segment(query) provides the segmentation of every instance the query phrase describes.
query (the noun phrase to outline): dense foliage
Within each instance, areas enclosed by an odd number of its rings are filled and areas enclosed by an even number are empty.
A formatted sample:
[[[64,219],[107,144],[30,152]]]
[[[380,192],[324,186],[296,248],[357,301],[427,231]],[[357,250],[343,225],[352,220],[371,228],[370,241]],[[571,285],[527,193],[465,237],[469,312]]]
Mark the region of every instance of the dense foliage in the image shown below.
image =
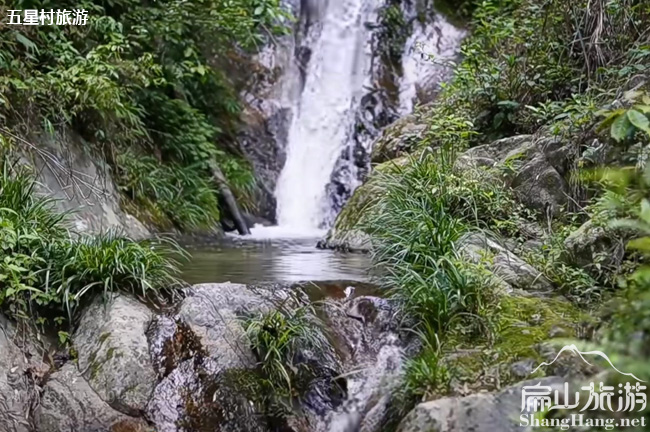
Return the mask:
[[[114,232],[109,232],[96,236],[83,234],[75,235],[70,231],[64,216],[53,211],[51,200],[34,196],[35,181],[23,170],[3,159],[0,177],[0,311],[8,313],[10,317],[51,330],[57,328],[64,332],[75,317],[79,306],[84,304],[98,294],[107,298],[114,293],[125,292],[150,300],[174,295],[177,286],[175,263],[166,255],[174,248],[172,244],[155,241],[135,242]]]
[[[71,128],[102,151],[118,173],[117,181],[127,193],[126,200],[150,215],[153,222],[163,226],[172,225],[182,229],[208,227],[219,219],[218,207],[206,197],[213,193],[207,164],[216,161],[238,196],[244,199],[254,185],[249,166],[229,146],[239,113],[236,83],[229,72],[236,69],[242,53],[260,46],[267,35],[281,30],[286,17],[277,0],[182,1],[172,0],[151,3],[131,0],[108,1],[70,0],[17,0],[13,9],[86,9],[89,17],[87,26],[3,26],[0,30],[0,119],[16,132],[35,140],[34,128],[50,133],[59,128]],[[157,189],[146,182],[152,162],[162,165],[156,176]],[[136,157],[126,166],[117,156],[128,150]],[[186,205],[194,210],[182,212]],[[176,199],[164,199],[172,194]]]
[[[624,240],[648,233],[647,181],[643,180],[648,153],[650,116],[648,83],[650,70],[650,3],[632,0],[580,1],[486,0],[462,3],[465,10],[472,11],[471,34],[462,46],[462,57],[451,83],[445,85],[437,101],[420,112],[427,122],[426,136],[406,166],[394,172],[374,174],[377,200],[362,219],[364,230],[373,236],[373,260],[387,275],[384,282],[412,319],[408,323],[420,337],[423,347],[419,356],[408,362],[397,405],[397,420],[417,401],[449,393],[451,384],[494,390],[513,379],[503,367],[520,358],[537,358],[532,346],[548,339],[547,330],[528,326],[525,340],[510,330],[514,322],[519,326],[543,316],[547,321],[596,326],[581,310],[594,311],[607,299],[622,303],[610,325],[602,324],[601,337],[592,343],[607,344],[608,352],[628,359],[629,368],[646,375],[647,343],[647,269],[632,274],[642,256],[629,252],[624,263],[613,268],[601,265],[597,258],[588,269],[577,266],[568,257],[564,240],[588,219]],[[555,218],[521,207],[500,180],[501,173],[493,169],[455,170],[456,156],[471,147],[518,134],[554,135],[572,146],[569,205]],[[487,231],[491,236],[508,238],[520,245],[524,240],[521,229],[529,223],[542,223],[546,232],[542,246],[523,257],[551,282],[558,298],[545,300],[518,298],[515,302],[499,294],[500,287],[487,270],[492,263],[489,254],[479,263],[466,261],[458,242],[466,232]],[[628,247],[647,254],[647,238],[632,240]],[[639,334],[639,344],[626,345],[630,334]],[[498,169],[516,170],[516,159]],[[459,354],[464,348],[480,352],[473,355]]]
[[[325,361],[327,341],[320,328],[321,324],[317,318],[314,310],[310,305],[293,308],[277,304],[278,309],[249,318],[245,322],[246,333],[251,343],[251,347],[259,362],[259,385],[262,389],[257,396],[258,402],[262,404],[266,412],[281,418],[291,412],[294,400],[299,400],[308,389],[314,378],[314,359],[309,359],[309,353],[318,353],[322,357],[318,361]]]

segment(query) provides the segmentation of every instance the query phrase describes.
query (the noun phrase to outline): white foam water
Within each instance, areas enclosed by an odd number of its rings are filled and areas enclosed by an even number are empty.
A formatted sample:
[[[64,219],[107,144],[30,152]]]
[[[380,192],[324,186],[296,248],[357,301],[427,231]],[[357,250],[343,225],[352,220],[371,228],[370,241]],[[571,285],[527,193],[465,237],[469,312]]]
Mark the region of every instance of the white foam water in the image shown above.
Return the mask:
[[[322,227],[331,209],[326,196],[326,187],[329,182],[338,157],[346,146],[354,120],[354,111],[362,95],[364,83],[370,73],[371,56],[369,51],[371,32],[364,23],[372,18],[382,0],[330,0],[318,8],[320,31],[313,33],[307,43],[312,53],[305,75],[305,85],[295,110],[288,137],[286,162],[279,178],[276,190],[278,225],[292,232],[312,232]]]

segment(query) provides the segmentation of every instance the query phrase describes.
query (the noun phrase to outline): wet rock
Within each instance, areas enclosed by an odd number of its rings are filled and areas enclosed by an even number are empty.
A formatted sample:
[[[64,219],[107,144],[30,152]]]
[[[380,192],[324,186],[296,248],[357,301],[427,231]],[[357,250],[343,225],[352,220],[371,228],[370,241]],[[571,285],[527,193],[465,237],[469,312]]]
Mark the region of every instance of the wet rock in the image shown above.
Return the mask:
[[[482,393],[463,397],[449,397],[419,404],[399,425],[398,432],[464,432],[468,431],[479,432],[520,432],[522,428],[519,422],[521,410],[522,387],[526,385],[535,385],[539,383],[561,391],[564,380],[558,377],[550,377],[519,383],[495,394]]]
[[[353,194],[337,217],[334,224],[323,240],[318,243],[318,247],[328,249],[355,252],[367,252],[372,248],[371,237],[362,230],[362,220],[364,213],[378,200],[381,189],[375,173],[390,173],[400,170],[409,160],[407,156],[377,165],[369,179],[355,190]]]
[[[296,288],[294,293],[282,284],[251,286],[225,283],[196,285],[187,290],[187,297],[182,301],[176,317],[156,317],[149,333],[152,352],[158,375],[162,378],[147,408],[147,415],[153,422],[159,432],[172,432],[206,430],[266,431],[269,412],[264,412],[266,395],[261,383],[262,376],[256,356],[252,350],[242,323],[243,318],[281,308],[288,309],[300,306],[307,298]],[[319,333],[322,347],[308,346],[300,347],[293,361],[297,371],[293,384],[300,394],[295,406],[300,407],[283,421],[296,425],[317,423],[328,412],[340,405],[346,394],[345,379],[340,378],[343,372],[337,354],[323,333]]]
[[[532,209],[536,210],[544,217],[557,216],[568,201],[569,188],[567,182],[563,176],[568,170],[572,149],[570,145],[564,145],[559,139],[546,137],[536,138],[530,135],[520,135],[502,139],[492,143],[472,148],[459,157],[456,163],[456,169],[463,170],[481,167],[496,168],[495,175],[497,174],[505,181],[506,185],[513,189],[520,202]]]
[[[373,144],[372,148],[371,161],[374,163],[381,163],[404,156],[408,154],[417,147],[424,137],[424,133],[426,129],[426,125],[415,113],[401,118],[384,129],[381,135]]]
[[[396,304],[386,299],[369,296],[363,296],[339,301],[330,301],[323,306],[328,327],[336,341],[335,345],[344,362],[345,371],[353,371],[348,380],[348,399],[338,408],[332,412],[327,421],[327,430],[346,431],[380,432],[392,403],[393,391],[398,386],[407,338],[399,333],[401,321]]]
[[[255,359],[241,323],[241,317],[269,311],[274,308],[274,302],[279,304],[289,298],[288,294],[280,289],[257,288],[240,284],[222,283],[220,284],[205,284],[195,285],[187,291],[187,296],[181,304],[179,311],[179,319],[188,325],[191,330],[197,335],[201,344],[209,356],[223,367],[228,368],[234,367],[245,368],[254,367]]]
[[[474,263],[483,263],[500,279],[511,287],[529,292],[542,293],[549,293],[553,288],[550,282],[536,269],[482,232],[473,232],[464,235],[457,241],[458,251]]]
[[[291,116],[290,110],[268,101],[258,101],[259,106],[251,105],[246,108],[242,116],[242,126],[238,136],[238,141],[246,156],[247,160],[251,162],[257,182],[255,202],[257,203],[255,215],[275,223],[276,203],[274,192],[278,178],[286,158],[285,148]]]
[[[184,361],[163,379],[156,389],[153,397],[147,408],[147,417],[154,423],[157,432],[190,432],[204,430],[215,430],[253,432],[267,431],[264,422],[264,415],[257,408],[256,403],[259,396],[253,393],[262,391],[256,385],[256,378],[251,371],[236,369],[224,369],[210,358],[203,358],[199,356]]]
[[[136,418],[130,417],[110,407],[89,385],[73,363],[68,363],[58,371],[52,374],[44,388],[40,403],[35,415],[36,431],[41,432],[103,432],[150,431],[145,422]]]
[[[279,301],[284,297],[280,290],[260,289],[237,284],[198,284],[188,289],[176,316],[159,316],[153,322],[148,333],[154,363],[160,380],[146,409],[147,417],[155,424],[157,432],[173,432],[205,430],[225,430],[259,432],[266,430],[264,413],[259,410],[260,391],[259,378],[255,372],[256,361],[241,323],[241,317],[262,311],[271,310],[274,301]]]
[[[29,432],[31,428],[32,411],[38,405],[40,378],[47,372],[48,366],[41,361],[44,352],[25,335],[17,331],[16,326],[0,313],[0,432]]]
[[[336,345],[346,364],[361,363],[369,359],[374,359],[382,346],[394,340],[394,334],[400,330],[400,316],[395,302],[381,298],[369,296],[362,296],[349,299],[342,302],[332,301],[325,304],[324,308],[327,326],[337,341]]]
[[[364,211],[373,201],[375,197],[373,190],[374,188],[370,181],[358,187],[354,192],[352,196],[337,217],[333,226],[328,232],[326,237],[317,245],[322,248],[356,252],[365,252],[371,249],[371,237],[360,229],[359,224]]]
[[[78,353],[79,367],[85,379],[98,396],[117,410],[134,416],[143,411],[156,384],[157,378],[150,355],[146,332],[153,318],[152,312],[143,304],[134,298],[124,295],[118,295],[105,305],[100,297],[83,313],[77,330],[72,337]]]
[[[564,245],[569,254],[569,259],[577,265],[589,271],[594,275],[598,275],[607,270],[616,270],[621,263],[625,252],[624,240],[611,231],[599,226],[595,226],[592,221],[588,221],[579,228],[568,236],[565,241]]]
[[[536,359],[525,359],[513,363],[510,367],[510,371],[513,376],[518,379],[525,379],[530,375],[537,365]]]

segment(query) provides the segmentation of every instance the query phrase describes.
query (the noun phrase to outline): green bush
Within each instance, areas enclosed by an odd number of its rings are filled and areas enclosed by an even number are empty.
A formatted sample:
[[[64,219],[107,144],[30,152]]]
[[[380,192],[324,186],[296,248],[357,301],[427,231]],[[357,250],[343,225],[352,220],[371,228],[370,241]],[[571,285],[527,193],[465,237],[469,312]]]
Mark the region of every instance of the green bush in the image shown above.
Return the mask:
[[[293,400],[302,396],[314,377],[312,365],[305,361],[304,353],[309,352],[327,355],[325,348],[327,343],[320,328],[320,324],[311,306],[304,306],[294,309],[282,308],[245,319],[246,334],[251,342],[251,346],[259,362],[263,392],[263,402],[272,413],[281,417],[283,412],[291,410]]]
[[[126,153],[118,157],[118,174],[117,181],[121,191],[133,208],[135,213],[164,229],[175,227],[183,231],[189,231],[197,229],[213,229],[218,223],[220,214],[215,190],[199,165],[184,166],[176,163],[164,164],[152,157],[138,155],[131,153]]]
[[[178,282],[174,276],[176,272],[175,262],[166,255],[171,251],[180,251],[174,244],[163,241],[147,241],[137,242],[111,232],[95,236],[85,234],[75,235],[69,231],[63,215],[54,213],[51,200],[34,196],[34,182],[28,174],[5,161],[0,179],[0,281],[0,309],[14,318],[45,326],[61,326],[74,320],[79,306],[86,303],[95,295],[101,295],[107,298],[114,293],[127,292],[143,298],[158,299],[174,295]]]
[[[250,167],[241,161],[232,143],[240,112],[237,74],[231,70],[241,57],[242,50],[255,50],[274,34],[285,31],[289,16],[278,0],[189,1],[169,0],[147,3],[138,1],[18,0],[13,7],[20,9],[87,9],[89,20],[87,26],[6,26],[0,30],[0,120],[12,126],[13,132],[21,137],[39,127],[50,133],[60,127],[71,128],[104,153],[108,162],[118,171],[123,160],[114,156],[128,151],[153,156],[167,165],[170,170],[157,178],[157,182],[167,181],[165,190],[177,190],[189,181],[188,171],[200,171],[201,181],[196,175],[190,180],[199,188],[210,179],[208,164],[217,162],[237,197],[250,207],[254,182]],[[188,194],[180,193],[164,205],[166,213],[180,214],[192,208],[175,223],[180,229],[189,229],[198,224],[209,223],[219,215],[209,205],[203,215],[198,215],[196,203]],[[204,193],[198,199],[203,205],[210,201]],[[171,170],[178,170],[178,176],[171,175]]]

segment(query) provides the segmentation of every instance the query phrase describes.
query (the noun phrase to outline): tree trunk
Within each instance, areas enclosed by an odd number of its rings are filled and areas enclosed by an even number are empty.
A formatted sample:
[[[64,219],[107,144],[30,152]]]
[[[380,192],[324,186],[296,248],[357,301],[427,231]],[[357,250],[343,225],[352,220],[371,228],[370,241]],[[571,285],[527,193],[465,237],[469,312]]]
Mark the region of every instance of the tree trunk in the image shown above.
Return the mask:
[[[226,203],[233,218],[236,227],[240,235],[249,235],[250,233],[247,224],[240,211],[236,200],[220,168],[213,160],[210,164],[210,169],[214,180],[218,185],[220,192]]]

